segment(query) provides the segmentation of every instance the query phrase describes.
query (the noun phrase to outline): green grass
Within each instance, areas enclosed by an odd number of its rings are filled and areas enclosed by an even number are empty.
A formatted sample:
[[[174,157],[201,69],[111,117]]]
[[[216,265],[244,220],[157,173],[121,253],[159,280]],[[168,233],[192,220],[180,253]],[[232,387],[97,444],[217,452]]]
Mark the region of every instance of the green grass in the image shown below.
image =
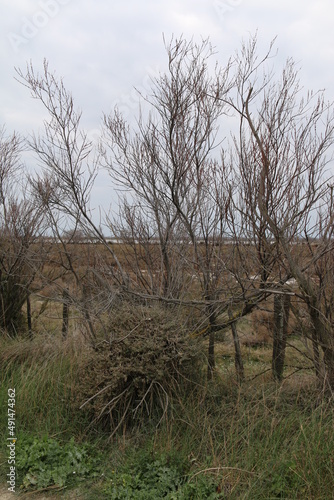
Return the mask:
[[[0,397],[2,405],[6,404],[8,388],[16,388],[16,409],[18,432],[36,433],[36,429],[40,429],[41,433],[55,434],[64,433],[70,435],[79,433],[84,423],[79,415],[74,414],[70,403],[79,362],[78,354],[73,351],[73,347],[70,343],[62,344],[56,338],[41,336],[33,341],[25,340],[9,340],[2,342],[2,364]],[[6,425],[6,417],[2,421],[2,430]]]

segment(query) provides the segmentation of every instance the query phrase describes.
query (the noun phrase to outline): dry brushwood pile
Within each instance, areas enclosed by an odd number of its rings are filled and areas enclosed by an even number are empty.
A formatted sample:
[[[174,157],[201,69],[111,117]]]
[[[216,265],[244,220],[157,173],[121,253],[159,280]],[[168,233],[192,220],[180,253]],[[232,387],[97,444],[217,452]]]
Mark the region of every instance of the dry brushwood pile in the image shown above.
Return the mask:
[[[175,310],[136,305],[124,305],[114,312],[110,325],[110,340],[100,342],[90,354],[81,371],[77,393],[76,405],[80,407],[80,411],[88,412],[92,425],[98,422],[107,430],[113,433],[123,425],[128,426],[148,417],[161,420],[167,411],[170,397],[180,381],[184,384],[187,380],[191,382],[200,372],[203,365],[202,348],[200,341],[190,338],[188,329]]]

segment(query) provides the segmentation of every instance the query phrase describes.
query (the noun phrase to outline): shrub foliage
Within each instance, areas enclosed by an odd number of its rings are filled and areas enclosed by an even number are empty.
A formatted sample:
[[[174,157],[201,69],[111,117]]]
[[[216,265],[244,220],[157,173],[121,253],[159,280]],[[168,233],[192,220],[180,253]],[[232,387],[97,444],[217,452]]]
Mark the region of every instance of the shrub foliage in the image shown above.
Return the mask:
[[[80,408],[93,414],[93,422],[101,421],[108,431],[114,432],[123,425],[131,425],[142,421],[144,416],[160,421],[167,413],[171,395],[181,380],[183,385],[194,380],[201,372],[203,365],[201,342],[190,338],[186,323],[174,309],[165,309],[157,306],[151,307],[126,304],[116,311],[110,323],[110,341],[101,341],[93,351],[82,368],[76,401]]]

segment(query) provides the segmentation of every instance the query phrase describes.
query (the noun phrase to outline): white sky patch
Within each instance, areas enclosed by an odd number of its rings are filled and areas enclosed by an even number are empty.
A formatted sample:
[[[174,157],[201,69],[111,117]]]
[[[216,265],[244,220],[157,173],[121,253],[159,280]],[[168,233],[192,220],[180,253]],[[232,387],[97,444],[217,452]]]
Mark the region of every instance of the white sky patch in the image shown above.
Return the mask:
[[[31,98],[29,91],[14,80],[14,67],[24,68],[31,59],[37,69],[41,70],[44,57],[48,59],[50,68],[63,77],[66,87],[72,92],[76,104],[83,112],[83,126],[95,138],[101,125],[102,112],[109,113],[116,102],[132,120],[138,111],[138,97],[134,89],[149,93],[151,76],[155,76],[166,67],[167,58],[163,42],[163,33],[168,43],[173,35],[178,37],[182,34],[189,40],[192,36],[196,41],[208,37],[218,53],[215,57],[223,66],[240,46],[241,39],[247,40],[257,29],[261,53],[265,52],[271,40],[277,35],[278,58],[273,63],[278,69],[290,55],[301,67],[301,83],[307,89],[326,88],[330,99],[334,99],[334,79],[332,70],[334,55],[334,2],[330,0],[208,0],[147,0],[143,1],[133,0],[108,2],[100,0],[3,0],[0,21],[0,64],[0,126],[6,124],[8,133],[14,130],[25,134],[42,128],[45,114],[40,104]],[[97,188],[101,200],[104,187],[102,182]],[[108,199],[108,187],[104,198]]]

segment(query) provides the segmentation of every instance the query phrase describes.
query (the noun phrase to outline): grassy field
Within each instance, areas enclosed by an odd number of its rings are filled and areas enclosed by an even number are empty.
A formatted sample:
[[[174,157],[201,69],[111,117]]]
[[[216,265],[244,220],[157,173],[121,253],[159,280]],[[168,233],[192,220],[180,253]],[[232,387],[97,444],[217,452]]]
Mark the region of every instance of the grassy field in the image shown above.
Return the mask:
[[[190,363],[180,377],[168,378],[164,372],[158,379],[159,356],[154,358],[155,372],[149,372],[158,391],[152,390],[152,379],[141,401],[129,395],[142,380],[133,376],[130,386],[118,385],[117,390],[124,388],[125,399],[117,406],[109,406],[100,419],[93,413],[104,405],[103,399],[94,407],[83,403],[100,391],[102,399],[107,382],[115,376],[130,381],[125,362],[117,365],[117,371],[113,371],[105,353],[101,335],[101,349],[95,352],[86,340],[75,318],[71,319],[69,338],[63,342],[60,331],[61,307],[55,303],[38,321],[38,328],[32,341],[22,336],[15,339],[1,337],[1,406],[7,408],[8,388],[16,388],[16,458],[17,476],[16,491],[29,498],[34,491],[49,498],[124,499],[204,499],[208,498],[255,499],[332,499],[334,488],[334,433],[333,402],[321,394],[309,361],[301,354],[308,351],[307,343],[297,336],[291,336],[287,347],[285,377],[282,384],[273,383],[270,370],[271,350],[270,336],[263,343],[249,342],[256,339],[256,324],[249,319],[242,320],[238,325],[245,368],[245,381],[240,385],[235,377],[233,344],[228,331],[222,336],[216,350],[217,371],[213,380],[206,382],[206,340],[196,341],[196,363]],[[116,356],[134,356],[131,350],[143,338],[134,325],[143,324],[143,334],[153,339],[162,332],[179,356],[186,356],[187,335],[175,328],[174,312],[168,317],[158,308],[140,309],[140,321],[135,308],[125,314],[123,309],[114,318],[110,328],[117,336],[129,337],[116,345],[123,346]],[[1,474],[4,479],[8,471],[6,440],[8,436],[6,412],[2,412]],[[138,364],[137,372],[153,360],[137,350],[136,357],[143,357],[142,364]],[[112,419],[119,419],[120,423],[115,432],[111,432]],[[156,343],[145,347],[146,351],[157,353]],[[114,386],[108,398],[119,397]],[[42,305],[35,302],[34,311]]]

